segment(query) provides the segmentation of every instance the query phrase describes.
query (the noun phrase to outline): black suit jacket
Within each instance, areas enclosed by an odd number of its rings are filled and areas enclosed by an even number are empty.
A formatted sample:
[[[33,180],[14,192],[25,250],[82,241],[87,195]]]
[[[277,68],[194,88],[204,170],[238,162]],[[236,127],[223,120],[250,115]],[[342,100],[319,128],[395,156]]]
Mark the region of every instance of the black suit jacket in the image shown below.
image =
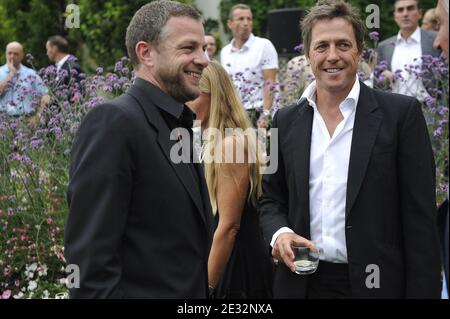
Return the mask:
[[[79,264],[81,275],[81,288],[71,290],[71,297],[78,298],[204,298],[208,297],[207,263],[213,229],[212,215],[204,176],[194,179],[192,164],[174,164],[170,158],[171,147],[179,141],[169,139],[170,131],[157,106],[177,105],[176,101],[143,79],[137,79],[127,93],[92,110],[84,119],[73,144],[68,195],[69,213],[65,234],[65,254],[68,264]],[[195,168],[199,174],[203,174],[200,168]]]
[[[80,65],[76,62],[76,57],[72,56],[61,66],[61,70],[65,70],[68,72],[68,76],[64,78],[63,83],[67,85],[69,85],[71,81],[78,83],[80,82],[80,79],[79,74],[83,72],[82,71]],[[71,70],[75,70],[77,73],[73,77]]]
[[[441,246],[441,256],[443,264],[443,268],[445,275],[447,290],[447,292],[450,286],[449,283],[449,202],[448,197],[438,209],[438,228]]]
[[[433,156],[426,125],[418,102],[410,97],[371,90],[361,82],[361,89],[355,117],[349,165],[346,200],[346,244],[352,293],[355,298],[373,298],[440,297],[440,267],[439,246],[436,226],[435,171]],[[274,233],[283,226],[289,227],[301,236],[310,239],[309,195],[310,149],[313,109],[305,99],[300,104],[280,109],[273,120],[273,124],[279,131],[278,169],[276,173],[263,176],[263,195],[260,200],[261,225],[267,241],[271,240]],[[298,276],[280,263],[276,270],[274,289],[274,295],[278,298],[305,298],[308,276]],[[371,264],[379,265],[380,272],[380,288],[366,288],[366,267]]]

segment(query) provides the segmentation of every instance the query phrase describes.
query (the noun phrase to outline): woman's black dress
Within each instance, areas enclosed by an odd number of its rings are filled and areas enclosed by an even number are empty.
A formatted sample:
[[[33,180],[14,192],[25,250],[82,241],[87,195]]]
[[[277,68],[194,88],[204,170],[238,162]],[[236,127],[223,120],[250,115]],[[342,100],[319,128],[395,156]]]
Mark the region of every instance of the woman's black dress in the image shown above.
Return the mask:
[[[216,290],[216,298],[234,298],[238,299],[245,298],[255,299],[266,298],[272,298],[273,266],[269,247],[265,242],[259,224],[259,216],[254,206],[251,202],[247,201],[241,218],[240,229],[236,237],[232,252],[226,268]],[[216,223],[218,223],[220,216],[219,212],[216,216]]]

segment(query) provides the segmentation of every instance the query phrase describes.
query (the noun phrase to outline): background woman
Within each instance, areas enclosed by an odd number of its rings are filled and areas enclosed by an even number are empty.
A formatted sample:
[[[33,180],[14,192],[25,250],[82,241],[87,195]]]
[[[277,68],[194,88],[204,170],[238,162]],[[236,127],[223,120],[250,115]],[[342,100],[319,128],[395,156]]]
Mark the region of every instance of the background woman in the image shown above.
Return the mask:
[[[208,263],[209,285],[215,289],[217,298],[270,298],[272,287],[272,266],[268,248],[265,244],[259,225],[259,218],[256,208],[257,199],[261,193],[260,157],[254,131],[232,83],[225,69],[219,63],[211,62],[203,72],[200,84],[201,95],[194,101],[189,104],[202,124],[206,138],[202,148],[206,178],[212,207],[217,223]],[[241,129],[226,137],[226,129]],[[244,160],[237,154],[242,150]],[[233,151],[233,156],[225,156]]]

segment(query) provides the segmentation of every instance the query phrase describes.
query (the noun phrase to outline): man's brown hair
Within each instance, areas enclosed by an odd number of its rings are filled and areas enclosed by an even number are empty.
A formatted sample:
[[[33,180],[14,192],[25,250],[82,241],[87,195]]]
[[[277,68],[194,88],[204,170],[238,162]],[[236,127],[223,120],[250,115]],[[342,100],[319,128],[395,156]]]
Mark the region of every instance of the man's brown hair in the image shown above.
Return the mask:
[[[364,23],[360,17],[359,12],[356,8],[347,3],[342,0],[319,0],[315,6],[310,9],[305,17],[301,22],[301,26],[304,49],[307,56],[309,56],[309,52],[311,44],[312,30],[316,22],[322,20],[329,20],[335,18],[342,18],[349,22],[352,26],[357,44],[358,52],[361,53],[364,48],[364,37],[366,32],[366,28]]]

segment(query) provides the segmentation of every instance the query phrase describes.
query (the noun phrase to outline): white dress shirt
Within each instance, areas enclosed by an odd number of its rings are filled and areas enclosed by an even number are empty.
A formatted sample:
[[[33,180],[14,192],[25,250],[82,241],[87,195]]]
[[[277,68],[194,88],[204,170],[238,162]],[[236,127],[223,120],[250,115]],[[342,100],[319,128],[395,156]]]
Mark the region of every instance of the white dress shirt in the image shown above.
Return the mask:
[[[240,50],[233,46],[235,39],[221,50],[221,63],[230,75],[235,86],[238,92],[245,109],[261,108],[263,105],[263,93],[265,82],[263,76],[263,70],[268,69],[278,69],[278,56],[275,48],[271,42],[267,39],[258,37],[251,34],[249,38]]]
[[[311,240],[324,251],[320,258],[329,262],[342,263],[348,263],[347,256],[345,229],[345,216],[347,184],[350,154],[356,109],[360,92],[359,79],[356,75],[356,80],[349,94],[339,106],[344,119],[338,124],[331,138],[324,121],[316,106],[316,81],[310,84],[303,93],[302,98],[306,98],[314,111],[311,138],[309,190],[310,202],[310,222]],[[283,227],[273,235],[271,245],[273,245],[279,234],[293,231],[287,227]]]
[[[64,64],[68,59],[70,56],[68,53],[66,56],[56,63],[57,71],[59,71]]]
[[[420,72],[422,64],[421,57],[422,57],[421,36],[421,32],[419,26],[409,38],[405,39],[402,37],[400,32],[398,33],[391,63],[391,69],[394,74],[396,70],[402,70],[401,75],[403,79],[396,80],[393,85],[393,92],[402,94],[418,98],[422,102],[428,94],[423,85],[421,78],[416,76],[415,74],[411,74],[405,70],[405,67],[410,69],[410,66],[417,67],[416,71]]]
[[[55,63],[57,70],[57,72],[56,81],[60,80],[59,79],[59,72],[61,69],[61,68],[68,59],[71,56],[68,54],[65,56],[59,61]]]

